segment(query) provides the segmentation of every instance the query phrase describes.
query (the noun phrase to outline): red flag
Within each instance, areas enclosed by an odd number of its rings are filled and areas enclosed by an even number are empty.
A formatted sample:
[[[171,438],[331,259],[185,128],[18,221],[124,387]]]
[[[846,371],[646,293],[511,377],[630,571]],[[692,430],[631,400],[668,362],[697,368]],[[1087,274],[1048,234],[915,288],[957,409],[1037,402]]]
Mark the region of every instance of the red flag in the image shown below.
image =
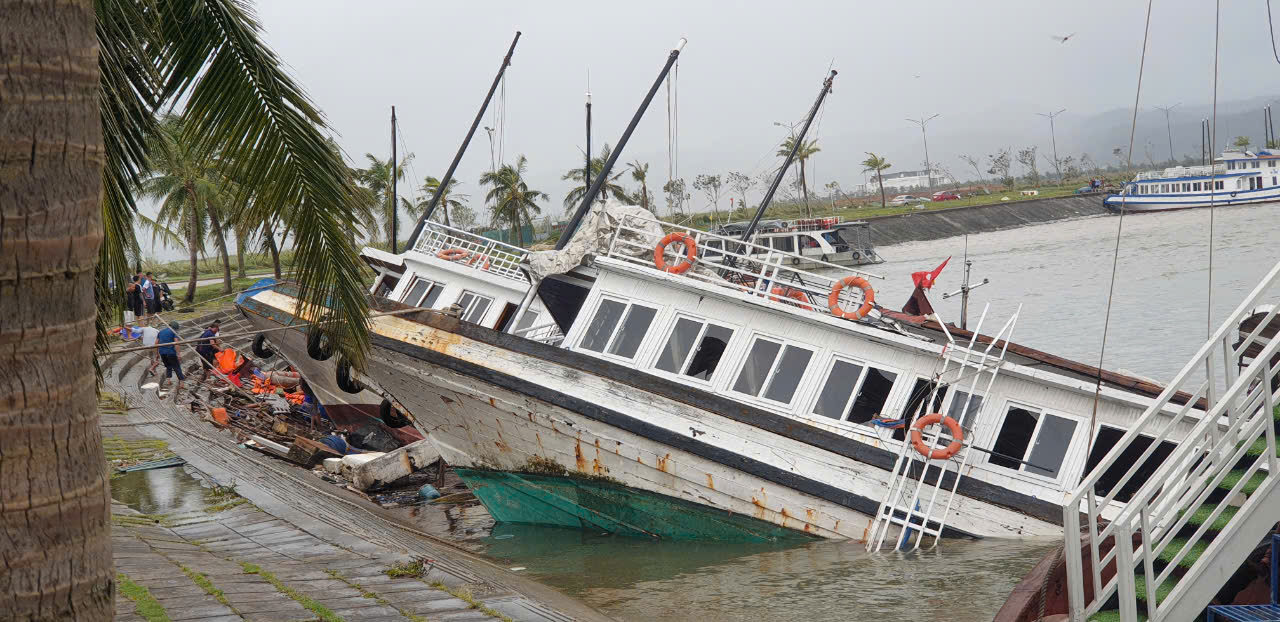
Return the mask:
[[[949,261],[951,257],[950,256],[945,260],[941,264],[931,271],[925,272],[913,272],[911,276],[914,284],[918,287],[925,289],[930,289],[943,269]]]

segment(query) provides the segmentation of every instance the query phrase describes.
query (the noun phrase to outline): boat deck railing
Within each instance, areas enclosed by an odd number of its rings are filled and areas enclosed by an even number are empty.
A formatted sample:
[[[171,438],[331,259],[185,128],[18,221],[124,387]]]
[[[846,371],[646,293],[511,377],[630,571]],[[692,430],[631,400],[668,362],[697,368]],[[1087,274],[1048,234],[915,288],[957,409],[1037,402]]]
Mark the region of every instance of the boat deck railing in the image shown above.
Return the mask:
[[[527,276],[518,268],[528,254],[526,250],[518,247],[436,222],[427,222],[414,249],[420,252],[452,261],[456,264],[523,283],[529,283]],[[456,253],[446,252],[451,250],[461,251]],[[456,259],[449,258],[456,255]]]
[[[696,249],[691,268],[679,273],[679,277],[758,296],[768,305],[794,313],[829,313],[828,298],[836,283],[847,277],[859,277],[865,279],[883,279],[883,276],[817,260],[812,257],[742,241],[738,237],[716,234],[639,216],[627,216],[616,228],[609,242],[607,257],[657,270],[656,259],[658,245],[668,233],[684,233],[694,239]],[[687,262],[687,252],[682,242],[675,241],[668,244],[661,256],[668,268]],[[838,301],[843,309],[854,309],[863,303],[863,291],[857,286],[845,286]],[[797,266],[815,264],[816,268],[804,271]],[[656,224],[662,235],[655,235],[650,226]]]
[[[1167,168],[1162,171],[1151,171],[1139,173],[1136,177],[1135,181],[1159,180],[1186,177],[1195,177],[1215,175],[1221,175],[1227,173],[1227,168],[1225,164],[1214,164],[1216,165],[1182,166]]]
[[[1278,262],[1084,479],[1063,507],[1070,620],[1081,622],[1100,610],[1116,594],[1122,620],[1138,620],[1138,601],[1145,601],[1142,613],[1148,620],[1185,619],[1185,612],[1202,610],[1221,587],[1222,568],[1237,568],[1277,518],[1267,500],[1280,490],[1280,460],[1276,452],[1275,412],[1280,399],[1280,340],[1264,334],[1280,306],[1258,307],[1262,302],[1280,299],[1280,266]],[[1129,484],[1141,485],[1110,523],[1102,518],[1103,511],[1118,509],[1116,495]],[[1165,442],[1180,442],[1165,458],[1152,457]],[[1094,491],[1104,477],[1109,479],[1110,492]],[[1241,327],[1242,320],[1261,317],[1255,328]],[[1142,473],[1151,460],[1159,464],[1153,473]],[[1189,399],[1173,401],[1180,391],[1190,395]],[[1172,573],[1182,565],[1187,568],[1180,577]],[[1123,470],[1123,475],[1115,480],[1115,470]]]

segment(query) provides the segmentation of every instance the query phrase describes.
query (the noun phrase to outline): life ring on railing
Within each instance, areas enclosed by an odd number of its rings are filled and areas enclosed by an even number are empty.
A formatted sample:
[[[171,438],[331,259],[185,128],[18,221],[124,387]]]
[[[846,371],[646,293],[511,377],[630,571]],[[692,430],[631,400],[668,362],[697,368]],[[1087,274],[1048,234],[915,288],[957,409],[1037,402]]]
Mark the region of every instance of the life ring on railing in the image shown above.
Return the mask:
[[[943,460],[951,458],[962,449],[964,435],[961,427],[952,417],[945,417],[939,413],[932,413],[917,419],[911,428],[911,441],[915,450],[928,459],[936,459]],[[930,447],[923,442],[922,431],[925,426],[939,423],[946,425],[953,439],[946,448],[940,449]]]
[[[489,256],[485,254],[478,254],[472,254],[470,259],[465,264],[469,266],[476,264],[479,260],[483,259],[482,269],[487,271],[490,267],[490,263]]]
[[[439,250],[436,255],[439,258],[449,261],[456,261],[468,257],[471,253],[463,249],[453,248]]]
[[[835,283],[828,298],[829,310],[833,316],[848,319],[857,320],[866,317],[874,307],[874,291],[868,281],[860,277],[854,276],[848,276]],[[845,287],[851,285],[856,286],[862,289],[864,296],[863,304],[855,311],[846,311],[839,306],[839,300],[840,294]]]
[[[696,257],[697,245],[693,237],[683,232],[674,232],[665,236],[656,246],[654,252],[654,264],[657,269],[674,274],[682,274],[691,268]],[[667,245],[678,241],[685,245],[685,256],[681,262],[673,266],[668,266],[665,261],[664,256]]]
[[[800,302],[802,304],[795,305],[812,312],[813,308],[809,304],[808,296],[802,291],[798,289],[787,287],[776,286],[771,289],[769,299],[775,302],[786,302],[782,298],[792,299]]]

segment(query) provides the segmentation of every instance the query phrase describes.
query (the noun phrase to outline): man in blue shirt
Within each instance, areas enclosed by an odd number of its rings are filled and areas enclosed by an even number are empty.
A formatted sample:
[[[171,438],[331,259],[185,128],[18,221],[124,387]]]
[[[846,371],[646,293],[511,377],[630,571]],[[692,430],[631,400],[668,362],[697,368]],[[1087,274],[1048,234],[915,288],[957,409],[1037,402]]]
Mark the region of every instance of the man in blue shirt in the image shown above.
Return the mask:
[[[209,370],[215,367],[215,353],[220,346],[220,342],[216,337],[220,328],[220,321],[216,320],[200,335],[195,347],[197,354],[202,358],[202,375],[200,379],[202,382],[207,378]]]
[[[148,318],[157,312],[154,299],[154,285],[150,279],[144,275],[140,275],[141,277],[139,285],[139,289],[145,309]]]
[[[178,345],[174,343],[178,339],[176,331],[180,328],[180,322],[174,321],[166,328],[160,331],[155,342],[160,346],[157,350],[165,369],[165,375],[160,387],[163,388],[171,374],[177,376],[177,385],[174,394],[181,393],[184,377],[177,349]]]

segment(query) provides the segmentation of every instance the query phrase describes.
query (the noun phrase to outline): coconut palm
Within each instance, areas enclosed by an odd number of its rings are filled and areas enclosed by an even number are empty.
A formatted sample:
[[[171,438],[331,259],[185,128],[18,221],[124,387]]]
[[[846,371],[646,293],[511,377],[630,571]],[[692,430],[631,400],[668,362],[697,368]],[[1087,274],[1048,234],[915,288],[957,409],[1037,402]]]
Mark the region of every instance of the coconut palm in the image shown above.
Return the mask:
[[[649,169],[649,163],[642,163],[638,160],[627,165],[631,172],[632,179],[640,184],[640,189],[638,192],[637,201],[644,209],[649,210],[649,206],[652,198],[647,188],[647,173]]]
[[[806,141],[802,141],[794,157],[800,168],[800,183],[805,204],[807,216],[813,216],[809,206],[806,175],[806,160],[821,150],[816,144],[816,138]],[[776,155],[786,158],[790,154],[796,143],[796,135],[791,135],[781,144]]]
[[[581,202],[589,188],[585,182],[584,167],[576,167],[571,169],[562,176],[562,180],[569,180],[579,184],[567,193],[563,202],[565,207],[571,210],[577,207]],[[620,201],[631,202],[624,187],[615,182],[626,173],[625,169],[611,175],[601,187],[599,195],[600,200],[606,200],[612,192]],[[602,148],[600,156],[590,160],[592,185],[599,178],[604,169],[605,164],[611,155],[611,147],[606,143]]]
[[[869,157],[860,163],[864,166],[863,172],[875,172],[875,177],[879,184],[880,192],[882,196],[882,207],[886,207],[886,198],[883,185],[882,172],[890,168],[891,164],[886,159],[871,152],[866,152]]]
[[[492,222],[496,224],[502,222],[510,223],[513,243],[523,247],[524,241],[520,224],[532,222],[532,217],[541,213],[541,209],[537,202],[549,198],[546,193],[528,188],[524,176],[527,165],[527,158],[522,154],[517,159],[514,165],[506,164],[497,170],[484,173],[479,184],[492,187],[486,195],[486,203],[490,204]]]
[[[469,196],[457,192],[456,188],[461,182],[456,179],[450,179],[449,183],[441,194],[438,207],[442,212],[444,225],[450,225],[450,209],[465,209],[465,202]],[[440,180],[429,175],[420,189],[429,197],[434,196],[440,189],[441,185]]]
[[[392,208],[392,164],[390,159],[384,161],[370,153],[365,153],[368,168],[354,170],[355,179],[367,192],[365,199],[378,221],[382,226],[385,241],[391,242],[394,212]],[[405,167],[411,163],[414,158],[413,152],[403,156],[395,167],[394,177],[398,181],[405,179]],[[369,233],[376,242],[378,227],[374,225],[368,228]]]
[[[0,49],[22,62],[6,62],[8,81],[23,88],[5,90],[0,136],[5,154],[27,154],[31,157],[0,157],[0,212],[5,214],[0,255],[0,299],[22,301],[7,306],[0,342],[22,345],[5,349],[8,397],[0,400],[0,437],[23,450],[4,454],[4,471],[25,474],[0,485],[0,530],[6,534],[6,584],[22,588],[0,596],[5,618],[103,620],[112,618],[115,580],[111,559],[108,482],[95,409],[95,348],[106,348],[106,323],[119,314],[134,240],[135,191],[153,155],[148,141],[160,110],[174,108],[184,119],[182,143],[199,152],[218,154],[224,176],[236,180],[238,189],[226,205],[236,220],[279,221],[294,232],[297,291],[303,307],[329,307],[341,321],[316,325],[354,365],[362,365],[368,341],[366,298],[361,266],[345,232],[353,228],[356,194],[339,153],[326,147],[324,120],[264,42],[258,22],[245,0],[97,0],[93,2],[0,2]],[[84,338],[96,323],[98,339]]]

